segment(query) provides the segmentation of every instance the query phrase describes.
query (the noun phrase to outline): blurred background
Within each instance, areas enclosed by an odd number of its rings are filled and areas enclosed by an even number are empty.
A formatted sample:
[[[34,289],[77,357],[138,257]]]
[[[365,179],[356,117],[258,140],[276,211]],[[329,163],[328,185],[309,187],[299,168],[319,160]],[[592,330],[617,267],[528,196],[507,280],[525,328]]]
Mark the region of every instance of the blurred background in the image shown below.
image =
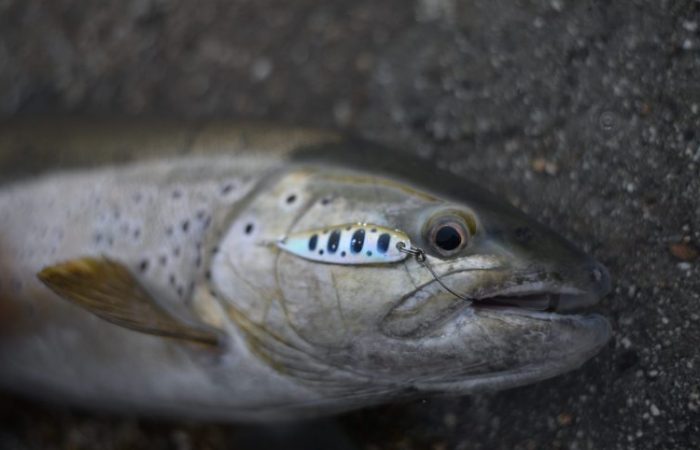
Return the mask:
[[[152,421],[92,414],[0,395],[0,449],[168,449],[333,448],[385,449],[698,448],[700,444],[700,201],[700,1],[635,0],[621,3],[604,0],[297,0],[288,2],[268,0],[0,0],[0,115],[41,114],[112,116],[236,117],[344,129],[429,158],[495,192],[573,240],[610,268],[615,288],[599,308],[613,323],[615,334],[607,349],[578,371],[528,387],[476,397],[427,399],[356,412],[333,419],[296,425],[250,426]]]

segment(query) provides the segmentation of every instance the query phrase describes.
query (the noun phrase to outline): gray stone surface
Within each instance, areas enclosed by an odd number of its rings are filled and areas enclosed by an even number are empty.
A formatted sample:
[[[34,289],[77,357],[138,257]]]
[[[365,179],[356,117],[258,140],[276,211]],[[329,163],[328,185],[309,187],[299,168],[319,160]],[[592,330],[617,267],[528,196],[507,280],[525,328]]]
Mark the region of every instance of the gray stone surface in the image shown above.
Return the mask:
[[[232,116],[345,128],[435,159],[439,164],[470,177],[549,224],[597,256],[614,275],[615,290],[598,308],[612,320],[615,338],[601,354],[578,371],[535,385],[480,397],[432,399],[362,411],[336,419],[295,427],[245,427],[225,425],[166,423],[99,416],[3,397],[0,401],[0,448],[275,448],[349,448],[380,449],[699,448],[700,437],[700,260],[691,258],[700,236],[700,1],[431,0],[345,1],[107,0],[99,2],[72,0],[0,0],[0,114],[65,113],[116,115]]]

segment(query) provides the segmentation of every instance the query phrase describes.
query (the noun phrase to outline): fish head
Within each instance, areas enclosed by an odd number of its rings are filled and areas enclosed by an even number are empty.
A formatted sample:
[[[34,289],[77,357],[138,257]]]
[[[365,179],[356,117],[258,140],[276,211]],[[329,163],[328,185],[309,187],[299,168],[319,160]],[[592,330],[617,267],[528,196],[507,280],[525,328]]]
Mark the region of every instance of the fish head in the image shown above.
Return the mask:
[[[286,170],[257,195],[240,214],[223,246],[213,281],[231,285],[228,297],[236,309],[236,319],[249,334],[252,347],[281,371],[322,389],[377,389],[392,393],[439,392],[465,393],[516,386],[544,379],[575,368],[597,353],[610,337],[609,321],[597,314],[571,314],[575,310],[594,304],[610,289],[609,275],[603,266],[558,234],[461,177],[431,167],[423,161],[394,157],[379,165],[375,153],[364,155],[376,162],[370,169],[347,162],[302,161],[296,169]],[[260,243],[296,232],[359,222],[397,229],[409,236],[412,246],[425,257],[409,256],[398,262],[359,265],[316,262]],[[254,223],[256,232],[250,237],[244,232]]]

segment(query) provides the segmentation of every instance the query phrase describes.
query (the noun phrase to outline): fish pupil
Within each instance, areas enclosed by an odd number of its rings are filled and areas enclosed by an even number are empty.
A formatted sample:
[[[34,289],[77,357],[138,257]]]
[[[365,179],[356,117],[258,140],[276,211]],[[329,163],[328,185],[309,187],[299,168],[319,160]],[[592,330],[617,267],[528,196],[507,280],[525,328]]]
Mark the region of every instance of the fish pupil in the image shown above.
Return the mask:
[[[334,253],[337,251],[340,239],[341,234],[340,230],[335,230],[333,231],[332,231],[329,237],[327,245],[327,249],[328,253]]]
[[[351,240],[350,246],[353,253],[361,253],[364,243],[365,235],[365,229],[357,229],[353,234]]]
[[[456,249],[460,245],[462,240],[460,234],[458,230],[451,226],[442,226],[437,232],[435,236],[435,244],[440,248],[444,250],[449,251]]]
[[[314,251],[316,249],[318,241],[318,236],[319,235],[315,234],[311,236],[308,243],[308,247],[310,251]]]
[[[391,237],[389,233],[384,233],[379,236],[377,243],[377,251],[380,253],[386,253],[389,247]]]

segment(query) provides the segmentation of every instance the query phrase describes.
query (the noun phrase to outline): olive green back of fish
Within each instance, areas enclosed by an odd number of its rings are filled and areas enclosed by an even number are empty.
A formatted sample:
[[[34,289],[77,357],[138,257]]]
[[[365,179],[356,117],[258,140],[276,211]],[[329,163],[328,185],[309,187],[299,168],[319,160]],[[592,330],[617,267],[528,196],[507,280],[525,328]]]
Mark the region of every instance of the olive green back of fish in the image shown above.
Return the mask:
[[[192,156],[212,154],[263,153],[269,156],[284,156],[297,148],[341,141],[341,137],[334,132],[289,126],[273,126],[260,123],[249,123],[223,120],[207,122],[146,119],[122,119],[116,120],[64,118],[34,119],[13,119],[0,123],[0,183],[59,169],[88,168],[110,165],[119,165],[142,160],[178,156]]]

